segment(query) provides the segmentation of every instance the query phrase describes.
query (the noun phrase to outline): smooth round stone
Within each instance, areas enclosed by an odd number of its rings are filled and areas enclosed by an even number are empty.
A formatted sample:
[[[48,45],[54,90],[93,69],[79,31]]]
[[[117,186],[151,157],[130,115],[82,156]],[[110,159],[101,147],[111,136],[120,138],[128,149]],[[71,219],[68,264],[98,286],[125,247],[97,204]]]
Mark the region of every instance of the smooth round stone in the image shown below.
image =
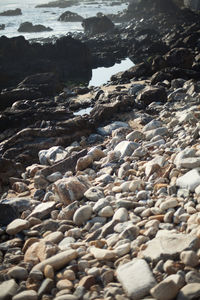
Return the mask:
[[[66,289],[72,289],[73,287],[73,285],[71,281],[67,279],[61,279],[63,280],[59,280],[56,285],[56,286],[59,290]]]
[[[58,231],[54,232],[53,232],[44,237],[44,240],[47,241],[57,244],[58,243],[63,239],[64,235],[62,232]]]
[[[98,260],[108,260],[112,259],[116,257],[116,253],[112,250],[102,249],[94,247],[91,247],[90,249],[90,253]]]
[[[93,211],[97,213],[99,211],[103,208],[110,205],[109,201],[107,199],[103,198],[102,198],[98,200],[95,204],[93,208]]]
[[[167,200],[161,203],[160,207],[161,211],[164,211],[170,208],[173,208],[179,206],[179,202],[175,199],[170,199],[168,200]]]
[[[38,298],[37,292],[33,290],[26,290],[28,291],[24,291],[16,295],[11,299],[15,300],[37,300]]]
[[[118,220],[120,222],[124,222],[128,221],[129,216],[128,213],[127,209],[123,207],[122,207],[118,209],[117,209],[113,216],[113,220]]]
[[[130,252],[131,246],[130,248],[130,243],[126,243],[126,244],[121,245],[115,248],[114,251],[116,254],[116,255],[120,257],[125,255]]]
[[[28,229],[30,225],[28,221],[26,220],[20,219],[16,219],[10,223],[7,227],[6,230],[7,234],[12,235],[14,235],[20,232],[20,231]]]
[[[11,280],[4,281],[4,282],[0,284],[0,299],[4,300],[8,299],[12,299],[12,295],[13,297],[17,292],[19,286],[18,285],[15,281],[14,279],[9,279]]]
[[[62,175],[60,172],[55,172],[51,174],[52,175],[47,176],[47,180],[53,183],[54,182],[60,179],[62,179],[63,176]]]
[[[185,285],[179,292],[177,297],[176,299],[178,300],[199,299],[200,295],[200,283],[192,283]]]
[[[91,201],[95,201],[95,202],[102,198],[104,198],[104,194],[102,190],[96,187],[92,187],[88,189],[84,194],[84,195],[87,199]]]
[[[111,206],[107,206],[103,208],[98,212],[98,215],[101,217],[112,217],[114,213],[113,208]]]
[[[80,298],[75,296],[71,294],[65,294],[67,295],[62,295],[55,298],[53,299],[56,300],[79,300]]]
[[[200,283],[200,273],[197,271],[192,271],[188,272],[185,276],[185,279],[186,283]]]
[[[194,267],[198,265],[199,265],[199,258],[196,253],[192,250],[187,250],[189,251],[184,251],[180,254],[180,258],[185,265],[189,266]]]
[[[148,192],[144,190],[140,191],[139,191],[136,196],[137,200],[146,200],[148,197]]]
[[[76,210],[76,211],[73,217],[73,222],[77,225],[79,226],[84,224],[85,222],[91,218],[92,214],[92,207],[88,205],[84,205],[86,206],[83,206]]]
[[[69,269],[69,270],[64,271],[63,276],[64,278],[69,280],[72,281],[76,279],[76,277],[74,271]]]
[[[163,281],[159,283],[150,290],[151,294],[155,299],[160,300],[171,300],[175,298],[178,293],[179,289],[177,285],[171,280],[163,280]]]
[[[88,155],[91,155],[93,159],[94,160],[98,160],[106,156],[104,152],[100,149],[96,147],[93,147],[93,148],[89,150]]]
[[[28,273],[26,269],[22,267],[16,266],[14,267],[8,271],[8,276],[10,276],[15,279],[22,280],[26,280],[28,276]]]
[[[54,274],[55,276],[54,272],[54,268],[50,265],[46,265],[44,268],[44,274],[46,278],[54,279]]]

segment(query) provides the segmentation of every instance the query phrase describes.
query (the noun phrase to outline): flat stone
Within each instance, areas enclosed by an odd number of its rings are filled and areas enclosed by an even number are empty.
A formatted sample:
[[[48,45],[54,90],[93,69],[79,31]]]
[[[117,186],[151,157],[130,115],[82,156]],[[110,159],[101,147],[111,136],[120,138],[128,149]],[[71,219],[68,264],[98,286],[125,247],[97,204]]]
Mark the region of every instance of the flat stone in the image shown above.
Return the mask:
[[[200,283],[192,283],[185,285],[179,292],[177,298],[175,299],[180,300],[186,300],[199,299],[200,295]]]
[[[169,231],[159,230],[155,238],[150,241],[146,243],[146,249],[140,252],[139,256],[149,261],[153,261],[156,262],[162,259],[174,259],[178,258],[181,252],[185,250],[196,250],[199,248],[200,244],[200,239],[195,236],[187,234],[179,234],[173,233]]]
[[[98,260],[108,260],[112,259],[116,257],[116,253],[112,250],[102,249],[94,247],[91,247],[90,249],[90,253]]]
[[[85,205],[83,206],[76,210],[76,211],[73,217],[73,222],[77,225],[79,226],[84,224],[85,222],[91,218],[92,214],[93,211],[91,206],[87,205]]]
[[[116,273],[117,273],[117,277],[125,291],[128,297],[133,298],[131,299],[137,300],[141,299],[147,295],[148,295],[150,291],[156,284],[153,274],[145,260],[136,258],[130,262],[118,267]]]
[[[77,257],[77,252],[74,250],[66,250],[51,257],[34,266],[32,270],[32,271],[39,270],[39,271],[43,271],[45,266],[47,265],[51,265],[55,270],[58,270],[66,266],[69,262]]]
[[[4,282],[0,284],[0,300],[4,300],[11,299],[13,295],[14,296],[17,292],[18,288],[18,284],[16,283],[14,279],[9,279],[11,280],[4,281]]]
[[[193,192],[198,185],[200,185],[200,171],[199,167],[188,172],[182,176],[179,177],[176,181],[176,185],[181,188],[183,189],[187,189]]]
[[[200,167],[200,157],[191,157],[187,158],[182,158],[184,159],[180,160],[179,165],[180,168],[183,168],[192,169]]]
[[[121,157],[130,156],[131,156],[131,155],[135,149],[136,149],[141,145],[135,142],[127,141],[123,141],[119,143],[114,149],[115,152],[119,151],[121,155]]]
[[[0,202],[3,204],[8,204],[13,207],[15,208],[18,213],[22,213],[25,210],[31,209],[32,204],[37,203],[39,202],[34,200],[33,200],[30,198],[10,198],[8,199],[4,199]]]
[[[13,297],[12,300],[37,300],[38,298],[37,292],[33,290],[29,290],[21,292]]]
[[[20,219],[16,219],[10,223],[7,227],[6,230],[7,234],[12,235],[14,235],[22,231],[23,230],[25,230],[29,228],[29,226],[30,226],[28,221],[26,220]]]
[[[49,201],[47,202],[42,203],[38,205],[37,205],[33,211],[28,217],[29,218],[34,217],[39,219],[43,219],[45,217],[52,211],[56,204],[57,203],[53,201]]]

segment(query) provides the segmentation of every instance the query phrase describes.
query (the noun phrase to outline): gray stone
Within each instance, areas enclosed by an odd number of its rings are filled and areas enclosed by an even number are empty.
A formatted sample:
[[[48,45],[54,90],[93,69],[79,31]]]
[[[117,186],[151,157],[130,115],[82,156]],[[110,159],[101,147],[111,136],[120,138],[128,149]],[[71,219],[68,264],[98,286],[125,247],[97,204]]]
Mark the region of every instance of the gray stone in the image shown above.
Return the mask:
[[[145,135],[141,132],[136,130],[134,131],[133,131],[126,136],[126,139],[130,141],[139,140],[143,140],[145,139]]]
[[[161,121],[155,120],[153,120],[151,121],[143,127],[143,132],[144,132],[155,129],[161,127],[163,126],[161,125],[163,125]]]
[[[136,258],[131,261],[131,262],[124,264],[121,266],[117,268],[117,277],[124,289],[128,296],[133,299],[136,300],[142,299],[144,297],[149,294],[151,288],[155,286],[156,282],[153,276],[153,274],[145,260]]]
[[[29,290],[21,292],[13,297],[12,300],[37,300],[38,298],[37,292],[33,290]]]
[[[200,157],[189,157],[187,158],[183,158],[179,163],[179,167],[182,168],[192,169],[200,167]]]
[[[106,126],[97,128],[97,132],[102,135],[104,135],[102,136],[111,135],[112,131],[118,128],[123,127],[127,128],[130,126],[127,123],[118,121],[116,121]]]
[[[200,274],[199,272],[195,270],[196,271],[190,271],[185,275],[185,279],[186,283],[200,283]]]
[[[51,174],[48,176],[47,175],[47,180],[51,182],[54,182],[60,179],[62,179],[62,177],[63,177],[61,173],[57,171],[58,172],[55,172]]]
[[[74,243],[75,243],[76,240],[72,237],[65,237],[58,245],[58,246],[61,250],[65,250],[69,249],[71,244]]]
[[[16,266],[12,268],[8,271],[8,275],[12,277],[11,278],[19,280],[26,280],[28,276],[28,273],[26,269],[22,267]]]
[[[186,300],[199,299],[200,295],[200,283],[192,283],[185,285],[179,292],[177,298],[175,299],[180,300]]]
[[[5,281],[4,282],[0,284],[0,300],[5,300],[12,299],[12,295],[13,296],[17,293],[18,285],[15,281],[14,279],[9,279],[11,280]]]
[[[68,153],[63,147],[59,146],[54,146],[47,150],[43,150],[39,151],[39,155],[38,153],[40,163],[43,165],[52,165],[64,159],[65,159],[68,154]]]
[[[28,218],[33,217],[35,217],[41,219],[45,217],[52,211],[56,204],[57,203],[53,201],[49,201],[47,202],[42,203],[38,205],[37,205],[33,211],[28,217]]]
[[[88,189],[84,194],[84,195],[88,200],[93,201],[97,201],[101,198],[104,198],[104,194],[102,190],[96,187],[92,187]]]
[[[120,222],[124,222],[128,221],[128,212],[126,208],[122,207],[118,209],[117,209],[114,214],[113,216],[113,220],[118,220]]]
[[[200,185],[200,168],[196,168],[188,172],[182,176],[181,176],[177,179],[176,184],[177,186],[183,189],[187,189],[193,192],[198,185]]]
[[[157,262],[162,259],[177,259],[181,252],[185,250],[197,250],[200,245],[200,239],[195,236],[187,234],[178,234],[170,232],[171,231],[159,230],[155,238],[150,241],[146,243],[146,249],[140,252],[139,256],[149,261],[152,261]]]
[[[98,200],[93,207],[93,211],[97,213],[99,211],[103,208],[111,204],[109,202],[106,198],[102,198]]]
[[[38,201],[33,200],[30,198],[10,198],[8,199],[3,199],[1,203],[4,204],[8,204],[13,207],[17,210],[17,212],[21,213],[25,210],[29,210],[31,208],[32,204],[39,203]]]
[[[126,141],[121,141],[114,149],[115,152],[119,151],[121,155],[121,157],[130,156],[131,156],[131,155],[135,149],[136,149],[141,145],[139,144],[134,142]]]
[[[146,138],[147,140],[151,140],[153,138],[157,136],[164,136],[168,135],[168,129],[165,127],[161,127],[159,128],[158,128],[151,130],[145,132]]]
[[[74,223],[79,226],[84,224],[85,222],[91,218],[92,214],[92,207],[88,205],[84,205],[86,206],[83,206],[78,209],[77,210],[74,215],[73,218]]]

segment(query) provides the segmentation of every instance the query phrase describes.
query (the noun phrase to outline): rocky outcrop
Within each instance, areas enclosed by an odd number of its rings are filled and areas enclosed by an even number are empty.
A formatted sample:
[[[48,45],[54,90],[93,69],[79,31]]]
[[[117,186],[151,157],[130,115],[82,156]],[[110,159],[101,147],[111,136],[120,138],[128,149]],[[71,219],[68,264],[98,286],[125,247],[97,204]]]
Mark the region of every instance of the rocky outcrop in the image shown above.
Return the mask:
[[[79,2],[76,0],[56,0],[58,1],[54,1],[44,4],[37,5],[36,8],[51,7],[55,7],[64,8],[74,5],[75,5]]]
[[[5,24],[0,24],[0,30],[4,30],[5,28]]]
[[[88,81],[91,77],[91,56],[87,47],[79,41],[74,39],[69,36],[58,39],[54,44],[48,43],[43,45],[36,43],[31,44],[21,36],[9,39],[4,36],[0,38],[1,65],[0,76],[0,88],[13,87],[20,83],[25,77],[39,73],[54,73],[58,81],[61,85],[70,81],[74,80],[78,82]]]
[[[0,16],[15,16],[22,15],[22,13],[21,9],[17,8],[13,10],[8,10],[0,13]]]
[[[58,19],[58,21],[69,22],[81,22],[83,19],[84,18],[76,13],[68,11],[64,12]]]
[[[49,27],[45,27],[44,25],[37,24],[39,25],[34,25],[30,22],[25,22],[23,23],[22,23],[18,29],[18,32],[38,32],[49,31],[53,31],[53,29]]]
[[[100,33],[104,33],[110,31],[114,29],[114,25],[112,21],[109,18],[104,15],[102,15],[100,14],[99,16],[87,18],[83,20],[82,25],[84,29],[84,32],[89,35],[95,35]]]
[[[198,0],[184,0],[184,5],[189,8],[193,10],[198,11],[200,10],[200,1]]]

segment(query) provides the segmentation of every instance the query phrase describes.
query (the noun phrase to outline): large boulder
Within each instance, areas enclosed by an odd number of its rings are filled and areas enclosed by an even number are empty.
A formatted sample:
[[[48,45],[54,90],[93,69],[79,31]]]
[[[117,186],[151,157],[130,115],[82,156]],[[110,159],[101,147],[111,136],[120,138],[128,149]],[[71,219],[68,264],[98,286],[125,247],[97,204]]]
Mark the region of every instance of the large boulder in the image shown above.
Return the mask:
[[[38,44],[40,43],[29,43],[24,37],[20,36],[12,38],[8,38],[3,35],[0,39],[0,62],[1,66],[0,75],[0,89],[16,86],[18,84],[26,77],[38,73],[54,73],[59,82],[66,84],[70,81],[76,80],[78,82],[89,81],[92,73],[91,66],[91,55],[88,47],[79,41],[74,39],[70,36],[66,36],[59,39],[54,43]]]
[[[114,24],[113,23],[107,16],[103,15],[97,15],[96,17],[92,17],[84,19],[82,23],[82,25],[86,34],[91,35],[93,35],[110,31],[114,28]]]
[[[22,13],[21,9],[17,8],[13,10],[8,10],[1,13],[0,12],[0,16],[15,16],[22,15]]]
[[[58,19],[58,21],[69,22],[79,22],[83,21],[83,17],[81,16],[76,13],[69,11],[67,11],[63,13],[62,14]]]
[[[18,32],[39,32],[48,31],[52,31],[53,29],[49,27],[45,27],[45,26],[40,24],[36,25],[34,25],[30,22],[25,22],[23,23],[22,23],[18,29]]]

